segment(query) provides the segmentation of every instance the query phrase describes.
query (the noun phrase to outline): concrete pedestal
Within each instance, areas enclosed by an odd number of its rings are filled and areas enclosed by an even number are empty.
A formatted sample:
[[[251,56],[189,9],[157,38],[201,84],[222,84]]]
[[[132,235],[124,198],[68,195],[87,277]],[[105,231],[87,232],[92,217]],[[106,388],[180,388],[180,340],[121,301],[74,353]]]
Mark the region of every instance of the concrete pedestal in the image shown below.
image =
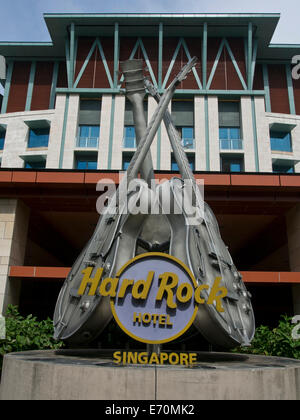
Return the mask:
[[[16,353],[5,356],[0,395],[0,400],[149,400],[276,400],[300,400],[300,361],[288,359],[258,356],[251,356],[216,353],[199,353],[200,362],[192,368],[168,366],[118,366],[112,363],[110,355],[97,351],[77,351],[63,350],[56,352],[52,351]]]

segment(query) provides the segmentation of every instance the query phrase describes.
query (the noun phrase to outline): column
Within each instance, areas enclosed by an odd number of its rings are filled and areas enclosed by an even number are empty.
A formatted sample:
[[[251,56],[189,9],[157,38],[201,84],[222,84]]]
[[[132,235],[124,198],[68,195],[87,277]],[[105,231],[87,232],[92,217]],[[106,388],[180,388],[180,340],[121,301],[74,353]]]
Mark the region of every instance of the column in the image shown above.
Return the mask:
[[[195,96],[194,101],[194,111],[195,143],[196,154],[195,159],[195,171],[206,171],[206,145],[205,122],[205,111],[204,96]]]
[[[109,145],[110,137],[110,122],[111,118],[112,96],[110,95],[103,95],[102,98],[101,112],[100,131],[100,137],[98,155],[98,164],[97,166],[99,169],[106,170],[108,166]]]
[[[23,265],[24,261],[27,239],[27,234],[30,211],[28,207],[21,201],[16,199],[0,199],[0,313],[4,314],[8,304],[12,304],[17,305],[19,302],[20,284],[20,280],[9,280],[9,267],[12,265]]]
[[[64,94],[57,94],[56,96],[55,109],[55,113],[51,124],[49,140],[47,161],[46,164],[46,168],[53,169],[57,169],[59,166],[60,153],[64,120],[65,115],[66,95]]]
[[[67,121],[66,127],[65,142],[63,154],[63,164],[62,169],[73,169],[74,165],[74,149],[76,145],[76,139],[78,131],[79,106],[80,99],[79,95],[70,95],[69,101]]]
[[[244,156],[245,172],[256,172],[255,157],[255,150],[253,130],[252,117],[252,108],[251,97],[241,97],[241,115],[242,133],[244,152]]]
[[[116,95],[115,100],[115,108],[113,126],[113,135],[112,154],[111,169],[116,170],[122,170],[122,153],[123,145],[124,129],[125,107],[125,99],[126,99],[124,95]]]
[[[290,269],[294,272],[300,272],[300,203],[292,209],[287,213],[286,218],[287,230],[289,253]],[[300,315],[300,283],[292,286],[293,293],[294,315]]]
[[[269,127],[268,122],[265,111],[265,101],[264,97],[255,97],[254,101],[255,109],[256,124],[257,134],[257,142],[259,165],[259,172],[273,172],[272,163]]]
[[[210,160],[210,171],[220,171],[220,159],[219,124],[218,101],[218,97],[214,96],[208,96],[208,112],[209,138]]]

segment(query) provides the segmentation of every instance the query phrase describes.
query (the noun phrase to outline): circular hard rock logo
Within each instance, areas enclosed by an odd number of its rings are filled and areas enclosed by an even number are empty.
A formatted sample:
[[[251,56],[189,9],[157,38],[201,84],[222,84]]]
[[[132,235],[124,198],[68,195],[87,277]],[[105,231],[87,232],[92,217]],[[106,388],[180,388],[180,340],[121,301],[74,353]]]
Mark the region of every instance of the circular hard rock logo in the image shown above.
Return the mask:
[[[170,255],[157,253],[150,253],[141,255],[132,259],[116,274],[119,279],[118,286],[115,297],[111,298],[111,309],[117,323],[126,334],[138,341],[150,344],[162,344],[175,340],[191,327],[198,310],[198,304],[194,298],[197,283],[190,270],[180,261]]]

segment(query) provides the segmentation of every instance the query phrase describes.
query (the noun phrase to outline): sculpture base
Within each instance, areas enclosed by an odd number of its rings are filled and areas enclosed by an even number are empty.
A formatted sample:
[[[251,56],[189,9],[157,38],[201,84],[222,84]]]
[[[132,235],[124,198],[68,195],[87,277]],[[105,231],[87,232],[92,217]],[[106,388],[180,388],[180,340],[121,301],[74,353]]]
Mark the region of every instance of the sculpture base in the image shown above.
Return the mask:
[[[93,350],[62,350],[58,351],[34,351],[22,353],[15,353],[5,356],[1,383],[0,400],[173,400],[300,400],[300,361],[275,357],[253,356],[219,353],[199,353],[199,363],[192,368],[179,366],[115,365],[112,360],[111,353]]]

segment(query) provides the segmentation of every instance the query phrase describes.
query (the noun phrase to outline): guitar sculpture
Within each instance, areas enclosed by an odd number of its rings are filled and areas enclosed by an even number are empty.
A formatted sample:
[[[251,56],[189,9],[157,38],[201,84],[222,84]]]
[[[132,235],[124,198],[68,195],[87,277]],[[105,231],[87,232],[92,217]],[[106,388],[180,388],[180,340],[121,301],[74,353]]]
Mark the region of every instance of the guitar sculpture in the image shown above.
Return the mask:
[[[94,274],[101,266],[106,277],[114,277],[121,267],[136,255],[138,245],[149,251],[165,251],[182,261],[191,269],[198,284],[212,286],[216,278],[221,278],[222,284],[229,291],[224,301],[225,312],[221,313],[212,305],[200,305],[195,322],[197,329],[213,344],[229,348],[238,345],[249,345],[254,334],[255,324],[250,297],[226,247],[221,238],[217,221],[211,209],[204,201],[192,172],[180,138],[167,108],[178,84],[185,79],[198,59],[193,58],[181,71],[161,98],[151,83],[144,79],[142,71],[143,65],[142,60],[130,60],[121,64],[125,78],[127,97],[133,105],[133,113],[136,131],[137,149],[128,168],[127,175],[120,184],[119,190],[126,191],[125,195],[112,200],[100,219],[92,237],[78,258],[64,284],[57,302],[54,318],[55,338],[66,340],[73,345],[87,343],[100,334],[112,318],[109,298],[97,296],[88,296],[88,289],[83,296],[78,296],[77,292],[82,280],[82,271],[88,267],[94,267]],[[126,200],[148,200],[150,185],[153,189],[154,172],[149,150],[159,126],[164,121],[181,176],[156,187],[156,191],[164,221],[156,217],[158,226],[168,222],[170,235],[163,243],[151,243],[143,238],[143,229],[150,217],[145,214],[121,214]],[[147,128],[143,105],[146,89],[158,101],[158,106]],[[196,223],[190,223],[191,214],[184,208],[182,212],[164,212],[164,200],[167,195],[173,210],[184,197],[190,202],[188,208],[195,210]],[[136,179],[137,189],[128,189],[128,184]],[[142,183],[137,180],[138,171],[146,182]],[[208,298],[204,290],[203,297]]]
[[[191,269],[199,285],[207,284],[212,286],[216,278],[222,278],[222,285],[229,291],[224,300],[225,312],[220,314],[213,305],[201,305],[194,323],[197,328],[210,343],[226,347],[233,347],[237,345],[249,345],[255,332],[255,322],[249,293],[246,289],[241,275],[236,269],[229,252],[221,237],[217,221],[209,205],[203,201],[178,133],[172,121],[170,113],[166,111],[164,121],[170,141],[182,178],[175,178],[159,187],[161,191],[160,196],[162,203],[165,191],[170,194],[171,202],[171,208],[182,202],[182,196],[188,197],[190,202],[188,209],[197,207],[196,216],[198,223],[190,223],[190,215],[183,210],[179,215],[171,212],[166,213],[171,229],[171,238],[169,250],[169,254],[181,260]],[[145,79],[145,84],[150,94],[159,102],[160,97],[157,91],[149,81]],[[207,290],[202,295],[208,300]]]
[[[114,277],[121,267],[135,256],[136,252],[138,239],[147,215],[142,214],[134,215],[125,213],[124,208],[130,200],[148,200],[149,195],[148,187],[138,182],[140,189],[127,190],[128,185],[138,177],[138,173],[142,167],[154,138],[177,86],[183,81],[196,63],[197,59],[193,58],[180,72],[170,85],[163,95],[144,135],[140,130],[140,141],[127,171],[127,176],[122,179],[119,186],[119,190],[128,192],[124,195],[116,193],[99,219],[97,226],[90,240],[74,264],[61,290],[56,306],[54,316],[54,338],[66,340],[72,345],[78,345],[90,342],[100,334],[112,318],[109,299],[96,295],[88,296],[88,288],[83,296],[76,295],[82,280],[82,271],[91,267],[95,275],[97,268],[103,268],[103,274],[107,277]],[[129,89],[135,85],[136,81],[133,76],[133,80],[128,82]],[[154,176],[150,173],[145,175],[148,178]]]

